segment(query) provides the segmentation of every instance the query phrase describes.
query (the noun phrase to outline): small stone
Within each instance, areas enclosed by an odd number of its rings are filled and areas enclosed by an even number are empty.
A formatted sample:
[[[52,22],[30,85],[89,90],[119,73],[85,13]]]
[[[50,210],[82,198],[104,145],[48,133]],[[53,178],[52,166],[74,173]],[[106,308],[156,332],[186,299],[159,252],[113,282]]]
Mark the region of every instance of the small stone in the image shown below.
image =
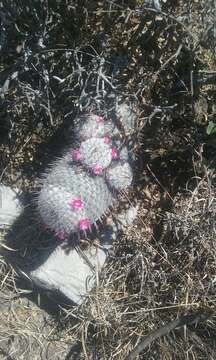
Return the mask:
[[[17,195],[18,190],[16,189],[12,189],[2,184],[0,184],[0,228],[5,228],[6,226],[10,226],[14,221],[20,214],[22,210],[22,206],[20,201]]]
[[[72,249],[69,251],[65,251],[64,245],[59,245],[51,254],[43,264],[34,270],[29,272],[28,275],[35,285],[56,292],[64,294],[64,296],[74,303],[81,304],[88,292],[92,289],[95,284],[95,278],[97,273],[102,267],[106,259],[106,253],[104,250],[93,247],[87,250],[80,252],[76,249]]]
[[[132,206],[128,209],[122,212],[116,216],[116,220],[121,224],[118,227],[120,226],[121,229],[128,226],[131,226],[135,219],[136,219],[138,212],[139,207],[138,205],[136,206]]]

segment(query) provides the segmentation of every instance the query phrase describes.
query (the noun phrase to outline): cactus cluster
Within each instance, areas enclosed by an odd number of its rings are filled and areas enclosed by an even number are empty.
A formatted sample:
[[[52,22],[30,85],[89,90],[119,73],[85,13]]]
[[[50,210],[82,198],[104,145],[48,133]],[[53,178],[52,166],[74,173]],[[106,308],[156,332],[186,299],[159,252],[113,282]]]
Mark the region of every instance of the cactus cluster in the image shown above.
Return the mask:
[[[101,116],[93,115],[89,115],[81,118],[79,123],[75,127],[75,135],[77,142],[77,146],[72,146],[67,151],[64,156],[51,165],[50,170],[43,174],[42,184],[37,201],[37,207],[43,223],[48,229],[52,230],[59,239],[63,240],[69,237],[70,233],[77,233],[91,229],[91,226],[103,217],[112,205],[117,195],[118,191],[125,189],[131,185],[133,177],[130,158],[127,143],[122,143],[120,135],[120,130],[110,121],[106,120]]]

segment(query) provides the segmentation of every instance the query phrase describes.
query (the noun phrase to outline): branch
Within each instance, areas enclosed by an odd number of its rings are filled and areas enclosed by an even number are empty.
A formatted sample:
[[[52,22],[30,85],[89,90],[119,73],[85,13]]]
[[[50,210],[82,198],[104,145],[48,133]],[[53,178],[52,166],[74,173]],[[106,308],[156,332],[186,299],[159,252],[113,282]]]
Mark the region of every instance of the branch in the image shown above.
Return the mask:
[[[201,321],[206,321],[209,316],[209,314],[204,314],[199,312],[197,313],[192,315],[188,315],[182,316],[171,322],[161,327],[146,337],[145,336],[144,340],[139,343],[125,359],[126,360],[132,360],[134,359],[156,339],[166,335],[170,332],[178,327],[182,327],[182,326],[195,324]]]

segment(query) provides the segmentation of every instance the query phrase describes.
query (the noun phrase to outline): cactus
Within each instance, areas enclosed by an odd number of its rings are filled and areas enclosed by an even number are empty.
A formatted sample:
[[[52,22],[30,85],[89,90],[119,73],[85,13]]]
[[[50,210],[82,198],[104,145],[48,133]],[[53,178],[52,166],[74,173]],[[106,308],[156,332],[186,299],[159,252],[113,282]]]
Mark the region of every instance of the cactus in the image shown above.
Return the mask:
[[[53,167],[50,173],[44,181],[43,186],[38,197],[38,206],[39,212],[43,220],[47,227],[54,231],[59,238],[59,234],[66,237],[73,232],[78,232],[90,228],[92,224],[95,224],[97,220],[101,218],[112,204],[114,199],[103,178],[99,177],[93,177],[81,169],[68,163],[67,166],[58,165]]]
[[[119,191],[125,189],[131,185],[133,179],[133,175],[132,170],[129,164],[130,163],[124,162],[126,163],[119,163],[119,162],[110,168],[109,168],[106,173],[106,179],[110,186],[114,188],[115,190]]]
[[[69,237],[71,233],[78,233],[82,231],[86,232],[94,224],[103,217],[115,200],[117,192],[126,188],[131,185],[133,176],[132,175],[131,160],[127,143],[123,144],[119,136],[120,132],[116,125],[100,116],[94,115],[90,115],[81,118],[80,123],[75,126],[75,132],[78,146],[69,148],[63,156],[52,164],[50,168],[43,175],[42,184],[37,201],[37,207],[42,220],[46,227],[53,231],[61,241]]]
[[[117,148],[118,150],[118,156],[119,160],[126,162],[129,162],[130,160],[129,152],[128,150],[128,146],[124,144],[124,146],[120,140],[116,140],[118,141],[115,141],[113,147]]]
[[[103,116],[101,116],[90,114],[92,115],[82,117],[79,122],[75,127],[75,133],[78,139],[82,141],[85,140],[89,139],[93,137],[103,137],[105,136],[112,131],[114,125],[110,122],[105,120]]]
[[[110,164],[112,160],[112,149],[109,143],[106,139],[93,137],[93,138],[86,140],[82,142],[79,150],[80,152],[80,160],[82,164],[95,172],[98,169],[103,169],[107,168]]]

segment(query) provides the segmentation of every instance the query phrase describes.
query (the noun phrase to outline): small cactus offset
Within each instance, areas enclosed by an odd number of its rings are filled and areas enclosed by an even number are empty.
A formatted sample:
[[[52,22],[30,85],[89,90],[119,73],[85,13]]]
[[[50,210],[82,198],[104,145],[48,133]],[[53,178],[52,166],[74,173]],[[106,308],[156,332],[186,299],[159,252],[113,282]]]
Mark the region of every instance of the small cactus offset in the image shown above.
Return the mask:
[[[118,163],[108,169],[106,173],[106,179],[110,186],[116,190],[119,191],[125,189],[131,185],[133,177],[131,166],[126,162],[123,163],[117,162]]]
[[[82,142],[79,150],[80,152],[80,160],[82,164],[93,171],[94,174],[99,168],[102,171],[109,166],[112,160],[112,149],[109,143],[109,141],[106,141],[107,137],[105,138],[97,138],[93,137],[90,139],[86,140]]]
[[[68,238],[70,234],[90,230],[92,226],[105,215],[116,199],[117,193],[131,185],[133,177],[127,143],[122,144],[120,137],[116,141],[116,136],[120,135],[120,130],[110,121],[105,120],[103,116],[90,115],[81,119],[80,123],[75,128],[75,133],[79,147],[71,147],[64,156],[51,165],[50,170],[43,174],[42,186],[38,196],[37,203],[38,211],[46,228],[51,229],[60,240]]]
[[[75,127],[75,134],[79,140],[83,141],[89,139],[93,137],[103,137],[107,135],[108,133],[112,132],[113,127],[112,123],[105,120],[103,116],[99,116],[91,114],[92,115],[85,116],[81,118],[79,122]]]

